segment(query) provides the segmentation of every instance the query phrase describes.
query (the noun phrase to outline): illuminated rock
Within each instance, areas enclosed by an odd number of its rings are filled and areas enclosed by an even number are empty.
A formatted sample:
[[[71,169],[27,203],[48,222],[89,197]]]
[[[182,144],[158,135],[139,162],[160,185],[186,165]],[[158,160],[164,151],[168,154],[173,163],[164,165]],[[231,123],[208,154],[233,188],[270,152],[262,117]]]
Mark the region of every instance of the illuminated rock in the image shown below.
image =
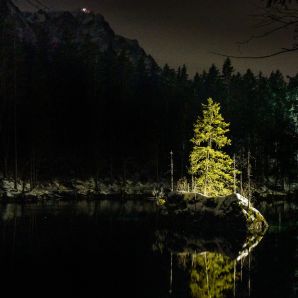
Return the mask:
[[[207,225],[207,229],[228,229],[246,231],[250,233],[262,233],[267,227],[267,222],[260,212],[252,206],[247,199],[239,194],[233,194],[221,197],[207,197],[197,193],[179,192],[172,192],[167,196],[165,204],[160,207],[160,213],[171,221],[178,220],[188,225],[197,226],[203,226]]]

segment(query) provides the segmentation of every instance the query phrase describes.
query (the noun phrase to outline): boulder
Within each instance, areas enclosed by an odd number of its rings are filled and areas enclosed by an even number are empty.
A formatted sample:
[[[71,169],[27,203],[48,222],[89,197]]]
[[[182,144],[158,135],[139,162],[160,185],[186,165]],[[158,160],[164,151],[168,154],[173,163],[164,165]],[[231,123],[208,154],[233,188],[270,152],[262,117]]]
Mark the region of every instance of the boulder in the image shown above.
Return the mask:
[[[188,225],[197,226],[204,226],[204,228],[213,229],[227,229],[246,231],[250,233],[262,233],[266,229],[268,225],[265,219],[260,212],[249,203],[248,199],[238,194],[232,194],[227,196],[217,197],[207,197],[199,193],[179,192],[172,192],[168,194],[164,205],[160,207],[160,214],[164,217],[171,221],[176,221],[183,222]]]

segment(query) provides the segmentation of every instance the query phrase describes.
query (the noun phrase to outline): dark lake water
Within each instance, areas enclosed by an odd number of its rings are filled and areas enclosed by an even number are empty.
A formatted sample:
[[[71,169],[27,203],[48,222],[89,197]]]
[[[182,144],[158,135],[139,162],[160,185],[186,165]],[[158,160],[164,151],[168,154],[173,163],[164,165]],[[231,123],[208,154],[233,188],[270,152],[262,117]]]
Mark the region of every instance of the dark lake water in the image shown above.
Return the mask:
[[[46,295],[71,297],[75,295],[82,297],[240,297],[298,297],[298,255],[297,206],[287,203],[264,204],[259,207],[266,217],[270,226],[263,238],[239,239],[230,233],[210,235],[201,230],[197,233],[161,227],[155,213],[155,205],[151,202],[130,201],[125,203],[104,201],[90,202],[43,202],[31,204],[0,204],[0,268],[1,272],[0,291],[3,297],[25,295],[42,297]]]

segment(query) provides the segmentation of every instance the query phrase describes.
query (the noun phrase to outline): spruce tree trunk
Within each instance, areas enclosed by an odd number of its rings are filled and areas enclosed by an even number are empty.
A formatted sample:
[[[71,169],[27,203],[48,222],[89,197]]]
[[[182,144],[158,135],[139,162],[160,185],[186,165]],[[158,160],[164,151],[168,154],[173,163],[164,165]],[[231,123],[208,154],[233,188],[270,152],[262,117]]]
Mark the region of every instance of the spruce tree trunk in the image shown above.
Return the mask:
[[[13,112],[14,132],[14,188],[17,189],[18,168],[18,161],[17,142],[17,70],[16,51],[16,37],[14,37],[13,48],[14,46],[14,108]]]
[[[207,189],[208,179],[209,165],[209,161],[210,157],[209,148],[211,149],[211,139],[209,139],[209,141],[207,149],[207,156],[206,163],[205,178],[204,193],[205,196],[207,196]]]

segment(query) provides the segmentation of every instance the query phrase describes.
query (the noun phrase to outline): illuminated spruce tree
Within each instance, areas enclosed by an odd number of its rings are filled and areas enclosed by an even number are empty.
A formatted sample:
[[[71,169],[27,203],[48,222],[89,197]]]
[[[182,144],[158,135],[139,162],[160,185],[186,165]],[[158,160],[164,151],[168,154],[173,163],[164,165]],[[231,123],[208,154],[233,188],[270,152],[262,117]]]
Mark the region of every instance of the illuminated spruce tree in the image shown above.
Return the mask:
[[[207,196],[217,196],[229,194],[233,192],[234,180],[234,175],[233,160],[221,149],[231,144],[231,140],[225,135],[229,130],[229,123],[226,123],[220,113],[220,105],[209,98],[207,105],[203,105],[203,118],[199,117],[194,126],[194,137],[190,140],[194,144],[193,149],[190,155],[191,169],[191,173],[194,177],[196,188],[197,190]]]

